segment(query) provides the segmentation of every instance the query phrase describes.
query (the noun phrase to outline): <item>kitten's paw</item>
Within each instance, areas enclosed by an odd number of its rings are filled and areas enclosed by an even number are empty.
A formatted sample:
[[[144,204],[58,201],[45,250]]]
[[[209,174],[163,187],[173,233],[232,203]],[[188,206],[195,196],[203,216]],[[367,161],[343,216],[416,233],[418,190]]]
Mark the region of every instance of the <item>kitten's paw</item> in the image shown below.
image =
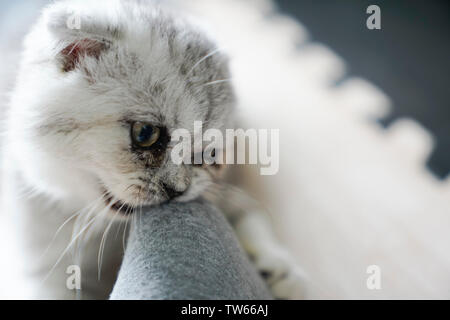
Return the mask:
[[[286,252],[282,250],[278,250],[274,249],[256,258],[255,261],[256,266],[260,274],[266,282],[275,298],[280,299],[304,299],[306,296],[306,278],[301,268],[297,265],[292,257]]]

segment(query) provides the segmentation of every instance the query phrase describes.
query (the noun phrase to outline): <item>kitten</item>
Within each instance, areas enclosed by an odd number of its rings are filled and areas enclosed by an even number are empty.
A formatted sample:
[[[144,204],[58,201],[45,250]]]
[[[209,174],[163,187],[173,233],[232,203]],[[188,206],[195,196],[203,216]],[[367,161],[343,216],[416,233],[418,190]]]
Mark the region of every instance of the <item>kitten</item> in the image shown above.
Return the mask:
[[[220,179],[223,169],[216,165],[177,165],[170,161],[171,133],[178,128],[193,130],[194,121],[202,121],[204,130],[211,128],[222,130],[233,126],[233,109],[236,103],[232,85],[229,81],[216,81],[230,78],[226,56],[197,24],[167,8],[162,8],[149,2],[133,1],[58,1],[47,7],[26,39],[16,87],[13,93],[7,119],[6,169],[3,179],[3,192],[12,224],[22,238],[14,243],[24,257],[24,282],[29,290],[27,298],[75,298],[74,293],[66,289],[66,266],[77,263],[83,271],[82,298],[107,298],[112,287],[122,254],[122,240],[104,239],[102,231],[121,227],[112,221],[130,219],[141,205],[157,205],[166,201],[187,201],[203,196],[212,199],[230,218],[244,247],[252,257],[276,297],[295,298],[303,288],[299,270],[290,257],[277,243],[261,210],[246,200],[241,202],[233,188],[221,188],[222,197],[214,197],[206,191]],[[101,273],[102,281],[96,281],[101,264],[109,266]],[[97,259],[99,245],[102,249],[101,258]],[[79,247],[71,257],[72,247]]]

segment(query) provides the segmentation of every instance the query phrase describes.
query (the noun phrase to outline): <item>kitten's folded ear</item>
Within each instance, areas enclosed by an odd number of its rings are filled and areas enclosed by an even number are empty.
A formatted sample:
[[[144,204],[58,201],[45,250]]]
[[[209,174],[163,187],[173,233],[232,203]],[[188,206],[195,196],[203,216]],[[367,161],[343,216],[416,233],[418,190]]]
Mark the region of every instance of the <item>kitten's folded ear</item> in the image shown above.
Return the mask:
[[[69,72],[74,70],[81,58],[87,56],[98,58],[103,50],[107,49],[107,43],[92,39],[82,39],[75,42],[71,43],[60,51],[60,54],[62,62],[63,72]]]
[[[54,5],[49,7],[45,13],[45,18],[48,31],[56,38],[58,60],[62,61],[62,67],[63,71],[68,72],[74,70],[83,57],[88,57],[99,58],[102,52],[108,49],[112,43],[120,37],[120,33],[117,28],[111,26],[111,21],[106,21],[103,14],[87,13],[58,5]]]

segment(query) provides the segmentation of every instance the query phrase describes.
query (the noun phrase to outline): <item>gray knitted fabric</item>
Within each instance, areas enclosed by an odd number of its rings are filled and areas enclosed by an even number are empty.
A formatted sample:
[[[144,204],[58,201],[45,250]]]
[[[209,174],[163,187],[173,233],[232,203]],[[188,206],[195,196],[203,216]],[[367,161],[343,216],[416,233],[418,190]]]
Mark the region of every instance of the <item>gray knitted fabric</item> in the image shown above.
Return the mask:
[[[202,201],[195,201],[188,203],[169,203],[156,208],[150,208],[144,211],[141,218],[137,217],[131,229],[123,262],[110,299],[272,299],[269,291],[241,248],[231,227],[221,213],[211,205]]]

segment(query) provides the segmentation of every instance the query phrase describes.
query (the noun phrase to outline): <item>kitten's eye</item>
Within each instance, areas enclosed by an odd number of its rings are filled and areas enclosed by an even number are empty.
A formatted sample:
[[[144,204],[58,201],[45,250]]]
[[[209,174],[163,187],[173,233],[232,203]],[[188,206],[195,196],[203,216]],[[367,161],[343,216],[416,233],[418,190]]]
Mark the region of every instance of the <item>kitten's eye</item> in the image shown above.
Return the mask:
[[[157,127],[150,124],[140,122],[136,122],[132,124],[131,131],[131,137],[135,145],[142,148],[147,148],[151,146],[156,142],[157,142],[160,136],[160,129]]]

